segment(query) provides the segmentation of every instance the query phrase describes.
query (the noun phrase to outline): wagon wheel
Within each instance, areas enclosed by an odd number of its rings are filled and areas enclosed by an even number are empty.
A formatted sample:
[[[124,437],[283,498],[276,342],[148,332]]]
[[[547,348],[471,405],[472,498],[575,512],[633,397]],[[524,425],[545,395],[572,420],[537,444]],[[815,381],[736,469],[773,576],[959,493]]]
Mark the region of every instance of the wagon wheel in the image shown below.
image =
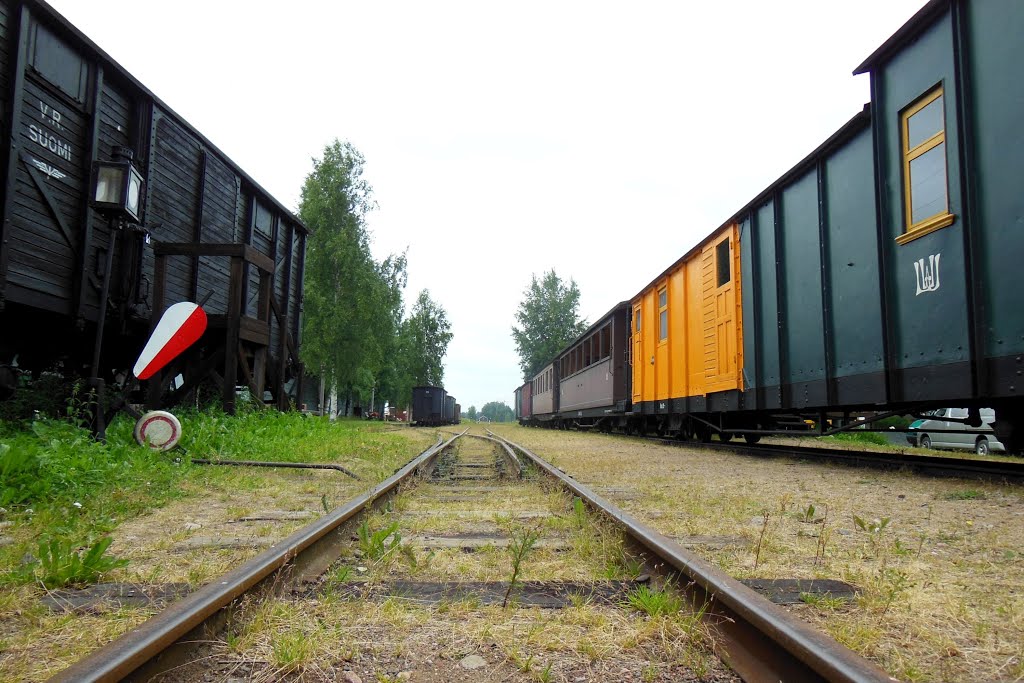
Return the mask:
[[[707,443],[711,441],[711,430],[709,426],[699,423],[694,426],[694,433],[697,440],[704,443]]]

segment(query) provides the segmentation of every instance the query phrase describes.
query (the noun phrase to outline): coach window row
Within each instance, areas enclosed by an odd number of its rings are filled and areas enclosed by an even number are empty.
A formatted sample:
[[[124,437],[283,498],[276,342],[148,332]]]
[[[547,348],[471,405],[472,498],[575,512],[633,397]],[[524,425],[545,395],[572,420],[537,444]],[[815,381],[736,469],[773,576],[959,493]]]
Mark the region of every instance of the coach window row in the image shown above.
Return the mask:
[[[903,198],[905,218],[904,233],[897,238],[898,243],[903,244],[923,235],[952,224],[956,218],[948,211],[948,180],[946,158],[944,102],[943,89],[941,85],[932,89],[905,109],[900,115],[900,130],[902,161]]]
[[[608,358],[610,354],[611,323],[610,322],[586,338],[560,359],[560,377],[566,377]]]
[[[551,370],[549,369],[531,382],[531,389],[533,395],[541,394],[550,390],[551,388]]]

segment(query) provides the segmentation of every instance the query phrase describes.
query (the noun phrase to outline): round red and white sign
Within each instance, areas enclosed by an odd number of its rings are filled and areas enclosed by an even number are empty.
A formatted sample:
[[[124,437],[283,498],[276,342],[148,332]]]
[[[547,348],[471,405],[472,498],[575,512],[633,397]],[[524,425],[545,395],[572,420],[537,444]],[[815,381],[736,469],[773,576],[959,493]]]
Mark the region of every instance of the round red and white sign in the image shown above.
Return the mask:
[[[171,413],[164,411],[151,411],[146,413],[137,421],[134,432],[135,439],[140,444],[159,451],[166,451],[177,445],[181,435],[181,426],[179,420]]]

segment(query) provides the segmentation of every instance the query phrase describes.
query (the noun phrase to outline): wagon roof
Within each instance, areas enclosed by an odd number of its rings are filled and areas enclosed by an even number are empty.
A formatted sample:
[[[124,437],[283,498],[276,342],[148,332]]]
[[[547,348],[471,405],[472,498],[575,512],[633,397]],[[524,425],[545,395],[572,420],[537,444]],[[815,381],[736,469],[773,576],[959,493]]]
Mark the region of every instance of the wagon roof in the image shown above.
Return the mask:
[[[558,352],[555,356],[556,359],[559,358],[584,338],[591,334],[609,318],[613,316],[618,311],[623,308],[628,308],[630,305],[630,301],[621,301],[600,317],[583,332]]]
[[[922,8],[854,70],[853,74],[857,75],[871,71],[882,65],[902,49],[908,43],[914,39],[947,10],[950,4],[949,0],[931,0]]]
[[[198,137],[207,148],[218,156],[237,173],[244,181],[277,207],[286,217],[308,235],[309,229],[294,212],[286,207],[227,156],[224,152],[137,79],[92,40],[55,9],[42,0],[24,0],[25,4],[32,8],[33,13],[38,12],[46,16],[52,24],[95,55],[95,60],[103,63],[104,70],[108,74],[112,68],[120,79],[129,83],[149,98],[165,112]]]
[[[736,223],[746,214],[769,199],[779,188],[805,173],[816,165],[819,160],[870,125],[870,104],[865,104],[863,109],[803,159],[764,189],[710,233],[702,239],[635,294],[630,301],[635,300],[662,280],[682,263],[697,253],[727,227]]]

